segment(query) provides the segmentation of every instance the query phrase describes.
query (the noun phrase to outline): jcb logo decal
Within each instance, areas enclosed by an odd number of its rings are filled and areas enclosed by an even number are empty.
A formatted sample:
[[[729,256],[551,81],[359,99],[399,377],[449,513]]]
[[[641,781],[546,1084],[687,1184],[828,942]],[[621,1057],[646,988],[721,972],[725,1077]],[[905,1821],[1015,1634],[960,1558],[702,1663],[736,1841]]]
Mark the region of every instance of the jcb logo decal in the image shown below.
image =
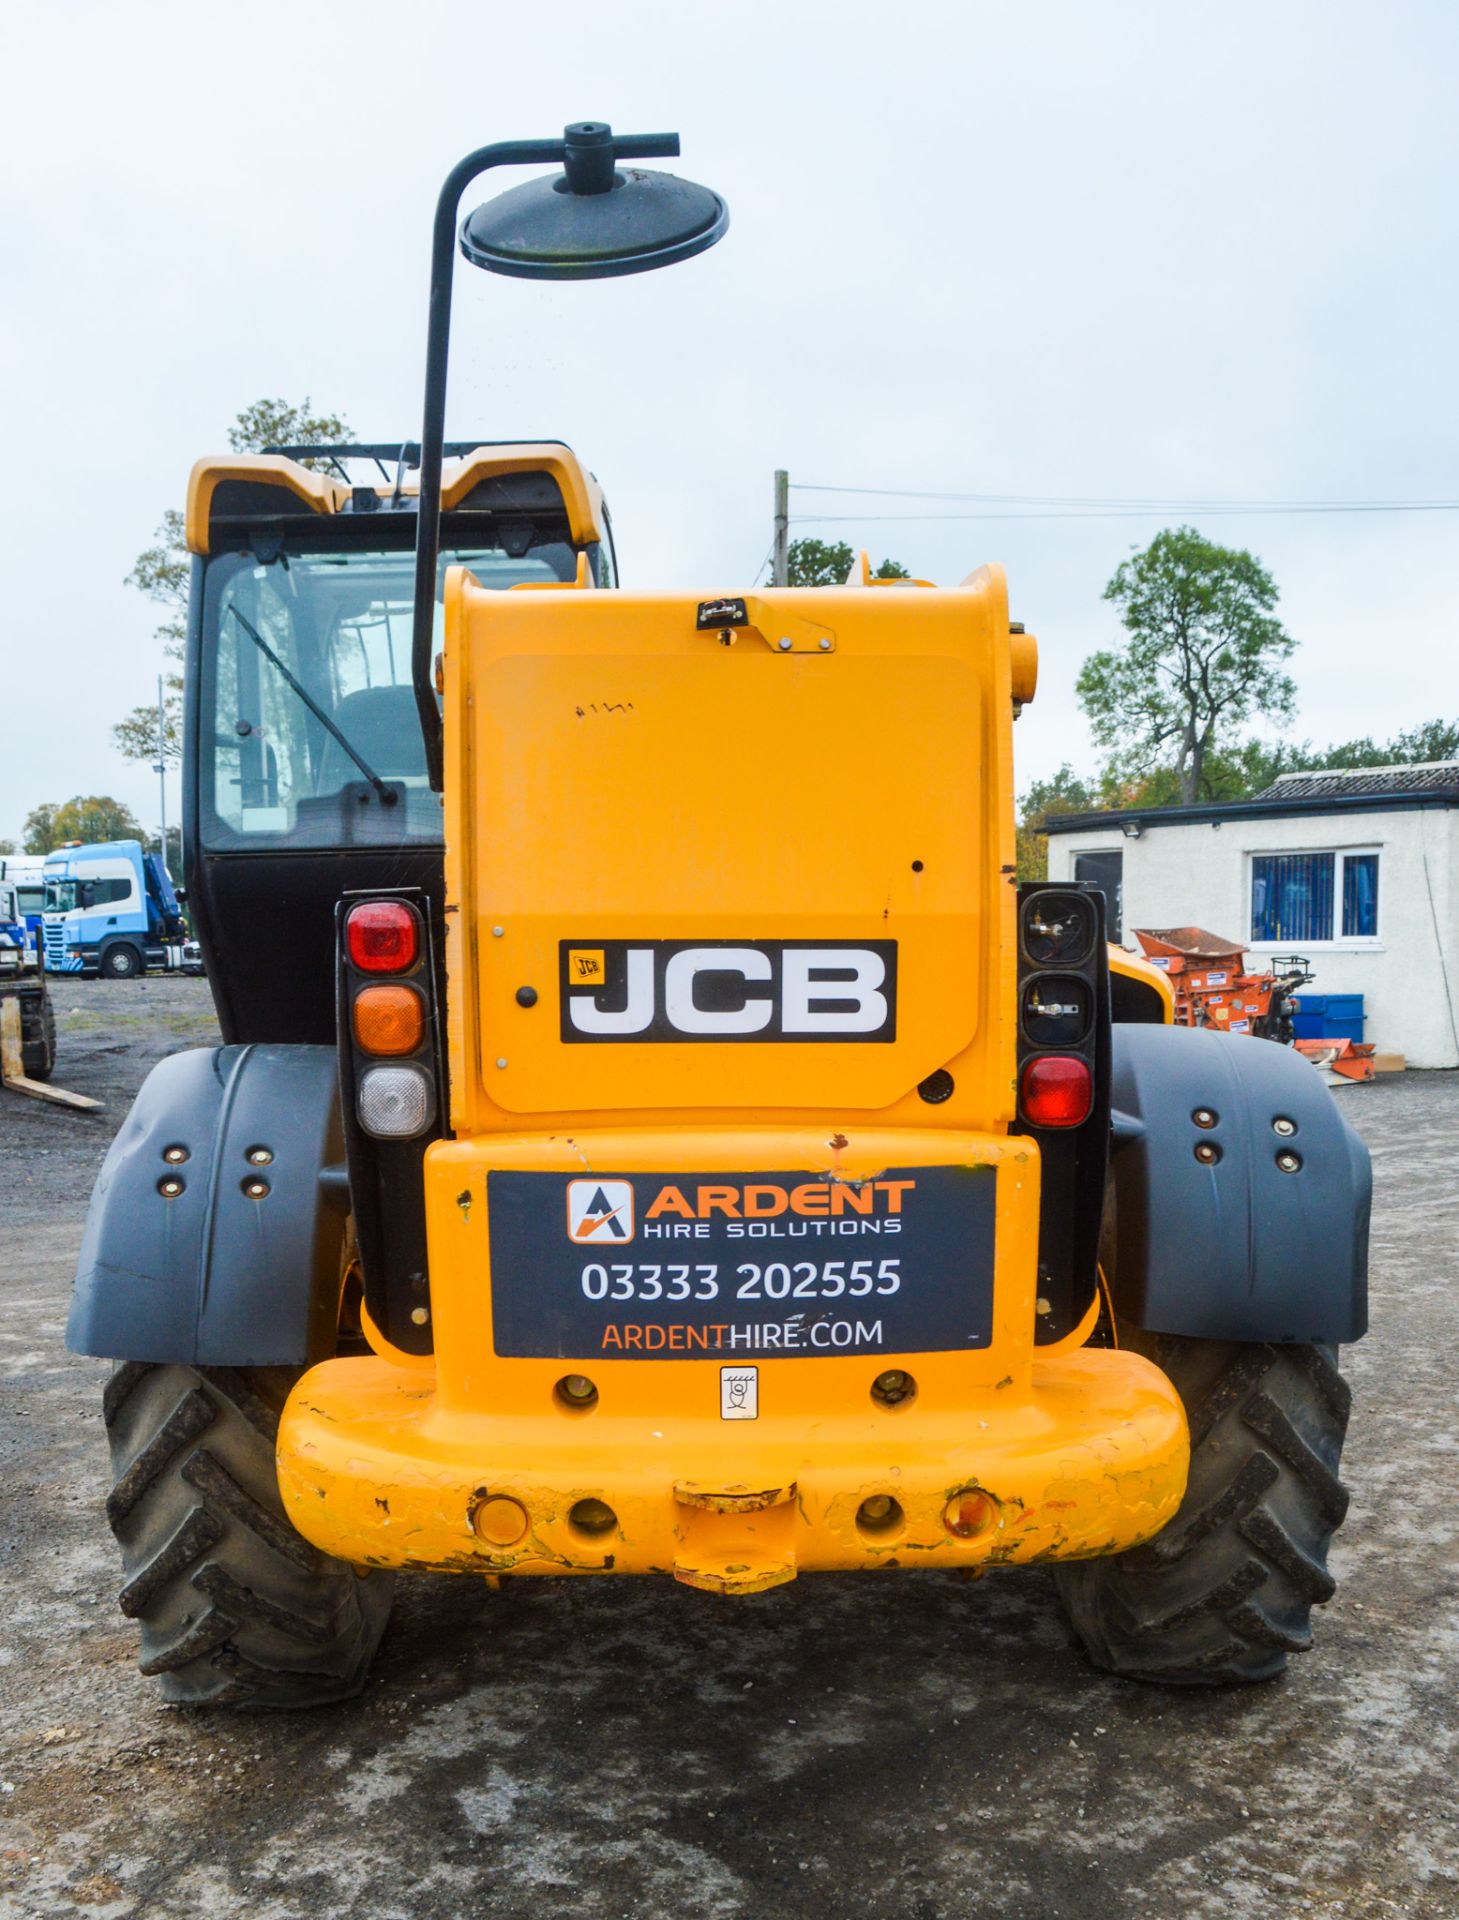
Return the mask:
[[[896,1039],[896,941],[870,941],[854,945],[825,942],[589,942],[581,939],[561,942],[561,1038],[566,1042],[669,1042],[886,1043]],[[598,964],[584,969],[585,958]]]

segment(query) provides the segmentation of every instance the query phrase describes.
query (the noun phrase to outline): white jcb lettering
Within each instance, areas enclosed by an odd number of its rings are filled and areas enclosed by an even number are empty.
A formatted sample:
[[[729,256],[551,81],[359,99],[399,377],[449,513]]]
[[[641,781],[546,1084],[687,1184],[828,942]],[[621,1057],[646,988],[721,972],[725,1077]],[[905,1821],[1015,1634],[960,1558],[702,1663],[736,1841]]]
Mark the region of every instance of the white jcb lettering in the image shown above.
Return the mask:
[[[769,998],[744,998],[738,1007],[708,1010],[695,1002],[695,982],[704,973],[736,973],[747,982],[771,980],[772,964],[767,954],[749,946],[683,949],[669,959],[665,972],[665,1012],[670,1023],[679,1033],[713,1035],[756,1033],[769,1025],[774,1005]]]
[[[628,1035],[645,1031],[652,1023],[654,1015],[654,956],[651,948],[628,949],[626,956],[627,994],[623,1009],[604,1011],[590,994],[569,995],[569,1011],[572,1024],[578,1031],[589,1034]]]
[[[852,1034],[879,1031],[888,1019],[887,997],[879,990],[886,979],[886,967],[880,954],[862,949],[788,949],[783,955],[781,1029],[788,1034]]]

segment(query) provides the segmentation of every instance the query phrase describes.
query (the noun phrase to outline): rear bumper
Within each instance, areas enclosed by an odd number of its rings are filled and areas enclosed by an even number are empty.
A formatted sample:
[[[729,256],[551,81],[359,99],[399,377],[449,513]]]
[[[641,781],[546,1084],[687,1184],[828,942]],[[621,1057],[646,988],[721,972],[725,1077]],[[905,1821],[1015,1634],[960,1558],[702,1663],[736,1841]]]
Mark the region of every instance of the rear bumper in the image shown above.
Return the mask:
[[[926,1391],[904,1406],[753,1423],[751,1440],[737,1423],[605,1410],[502,1414],[443,1404],[430,1367],[408,1368],[377,1358],[328,1360],[297,1384],[281,1418],[277,1468],[286,1508],[297,1530],[326,1552],[356,1564],[485,1574],[662,1572],[711,1591],[752,1592],[792,1579],[798,1571],[901,1566],[960,1566],[1087,1557],[1121,1551],[1151,1537],[1173,1517],[1184,1491],[1189,1454],[1185,1416],[1172,1385],[1153,1365],[1131,1352],[1087,1349],[1034,1364],[1028,1386],[973,1387],[946,1398]],[[611,1525],[591,1532],[570,1517],[583,1500],[611,1509]],[[896,1505],[875,1527],[857,1519],[864,1502],[882,1496]]]

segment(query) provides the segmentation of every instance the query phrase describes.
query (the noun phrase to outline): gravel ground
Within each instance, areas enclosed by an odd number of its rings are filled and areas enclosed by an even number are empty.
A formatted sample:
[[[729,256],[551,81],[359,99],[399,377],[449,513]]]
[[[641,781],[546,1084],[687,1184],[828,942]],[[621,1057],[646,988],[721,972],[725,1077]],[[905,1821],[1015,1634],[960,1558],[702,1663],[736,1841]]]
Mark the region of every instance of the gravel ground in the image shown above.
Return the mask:
[[[1317,1645],[1282,1681],[1254,1691],[1183,1694],[1121,1685],[1093,1673],[1070,1644],[1046,1574],[1011,1568],[976,1583],[941,1574],[810,1577],[750,1601],[724,1602],[662,1582],[523,1581],[494,1595],[467,1578],[406,1580],[368,1692],[352,1705],[305,1717],[215,1716],[161,1708],[134,1666],[136,1633],[113,1606],[120,1574],[103,1517],[102,1363],[66,1356],[61,1338],[87,1195],[105,1145],[148,1067],[166,1052],[215,1037],[203,983],[63,982],[57,1082],[105,1099],[103,1115],[79,1117],[0,1093],[7,1298],[0,1349],[0,1915],[249,1920],[456,1920],[472,1915],[776,1920],[825,1911],[864,1920],[1126,1920],[1126,1916],[1452,1916],[1459,1913],[1456,1501],[1459,1485],[1452,1356],[1459,1344],[1453,1144],[1459,1124],[1459,1074],[1393,1076],[1339,1095],[1375,1151],[1374,1334],[1344,1357],[1358,1394],[1345,1467],[1355,1502],[1334,1554],[1340,1594],[1319,1618]]]

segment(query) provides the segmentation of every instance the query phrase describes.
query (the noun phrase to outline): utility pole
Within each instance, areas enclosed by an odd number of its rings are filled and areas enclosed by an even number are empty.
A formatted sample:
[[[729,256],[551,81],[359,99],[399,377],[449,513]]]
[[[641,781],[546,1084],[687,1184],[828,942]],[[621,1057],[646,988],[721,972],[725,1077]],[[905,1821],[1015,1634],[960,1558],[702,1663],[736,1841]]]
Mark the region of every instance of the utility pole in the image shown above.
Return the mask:
[[[163,676],[159,674],[157,685],[158,759],[154,770],[159,774],[160,788],[160,857],[165,868],[167,855],[166,786],[165,778],[166,762],[165,709]]]
[[[788,585],[788,471],[776,470],[775,477],[774,533],[772,583],[776,586]]]

